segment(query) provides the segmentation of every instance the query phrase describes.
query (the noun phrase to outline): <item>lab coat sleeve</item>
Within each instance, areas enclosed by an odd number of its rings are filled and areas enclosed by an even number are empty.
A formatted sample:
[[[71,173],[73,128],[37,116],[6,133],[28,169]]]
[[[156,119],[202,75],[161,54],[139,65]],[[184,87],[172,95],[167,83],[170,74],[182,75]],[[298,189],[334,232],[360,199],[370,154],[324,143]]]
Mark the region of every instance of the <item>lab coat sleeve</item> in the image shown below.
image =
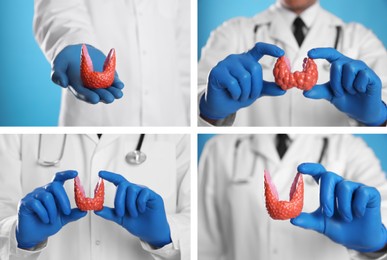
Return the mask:
[[[49,62],[52,62],[60,51],[67,46],[75,44],[86,43],[98,48],[98,46],[93,31],[93,29],[84,0],[34,0],[34,11],[33,28],[36,40]]]
[[[198,99],[200,100],[201,96],[205,93],[207,86],[208,76],[213,67],[215,67],[218,63],[224,59],[229,55],[238,53],[238,46],[239,32],[242,28],[241,29],[242,18],[236,18],[226,22],[212,32],[206,44],[202,49],[201,53],[201,57],[198,66],[198,92],[199,94]],[[223,121],[224,126],[230,126],[234,123],[235,116]],[[201,126],[212,126],[209,124],[199,116],[198,125]],[[200,115],[199,109],[198,108],[199,115]]]
[[[381,196],[381,207],[382,221],[385,226],[387,226],[387,186],[386,173],[382,169],[379,159],[375,155],[372,149],[368,147],[364,141],[360,138],[355,138],[349,135],[347,136],[343,136],[343,152],[347,156],[344,178],[370,186],[377,188]],[[363,254],[353,250],[348,250],[352,259],[360,260],[361,259],[387,259],[387,252],[384,254]]]
[[[28,259],[36,259],[39,257],[40,253],[45,247],[45,245],[37,250],[33,251],[22,250],[17,247],[16,235],[15,234],[17,219],[17,208],[19,200],[22,198],[21,177],[21,158],[20,152],[21,140],[19,136],[13,135],[0,135],[0,185],[0,259],[5,260]]]
[[[167,214],[167,219],[170,227],[172,243],[169,244],[159,249],[154,249],[148,244],[142,241],[141,242],[143,249],[151,253],[154,259],[159,260],[173,260],[177,259],[186,260],[190,259],[190,210],[191,206],[190,193],[191,193],[190,186],[190,139],[188,135],[177,137],[176,156],[177,154],[177,181],[177,201],[176,214]]]
[[[385,103],[387,102],[387,70],[386,72],[387,64],[387,54],[385,46],[383,44],[372,31],[359,24],[355,23],[351,23],[348,25],[352,34],[351,40],[359,46],[358,55],[358,59],[364,62],[378,75],[382,82],[382,98]]]
[[[217,200],[218,188],[222,187],[222,183],[216,177],[218,171],[223,173],[219,167],[223,164],[221,160],[218,160],[217,154],[224,154],[220,152],[216,152],[216,144],[213,140],[209,140],[206,144],[201,155],[199,165],[198,185],[199,189],[198,194],[198,254],[201,260],[213,260],[222,259],[226,250],[221,227],[219,221],[222,217],[218,205]]]

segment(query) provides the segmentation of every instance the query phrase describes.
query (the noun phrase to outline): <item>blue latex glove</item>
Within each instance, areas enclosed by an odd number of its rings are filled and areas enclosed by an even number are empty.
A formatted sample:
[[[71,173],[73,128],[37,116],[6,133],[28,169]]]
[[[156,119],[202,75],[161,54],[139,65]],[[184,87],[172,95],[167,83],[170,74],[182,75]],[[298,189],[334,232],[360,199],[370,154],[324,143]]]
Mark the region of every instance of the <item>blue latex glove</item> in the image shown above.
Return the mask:
[[[95,211],[95,214],[103,218],[114,222],[120,225],[135,236],[155,247],[160,248],[167,244],[171,243],[170,230],[166,217],[163,200],[161,196],[146,187],[140,186],[129,182],[121,175],[105,171],[100,171],[98,176],[114,184],[117,188],[114,204],[114,208],[105,207],[100,211]]]
[[[257,43],[254,47],[246,53],[230,55],[216,65],[211,71],[209,76],[207,90],[201,99],[199,107],[201,116],[206,119],[218,120],[226,117],[236,112],[240,109],[251,105],[258,98],[264,96],[279,96],[285,94],[285,91],[272,82],[263,81],[262,68],[258,61],[265,55],[269,55],[275,57],[280,57],[284,55],[284,51],[278,47],[274,45],[263,43]]]
[[[68,87],[75,97],[88,103],[95,104],[99,102],[107,103],[111,103],[116,99],[120,99],[123,95],[122,91],[124,84],[120,80],[117,73],[116,74],[112,86],[105,89],[91,89],[84,87],[80,75],[80,59],[82,44],[70,45],[64,48],[56,57],[53,63],[52,74],[52,81],[62,87]],[[99,71],[103,71],[103,66],[106,56],[99,50],[87,44],[88,51],[93,64],[94,70]]]
[[[18,247],[27,249],[32,248],[45,241],[51,236],[55,234],[65,225],[70,222],[75,221],[87,215],[87,213],[83,212],[76,208],[71,210],[69,200],[63,186],[64,182],[77,176],[77,171],[64,171],[56,174],[52,182],[43,187],[38,188],[28,194],[20,201],[18,211],[18,220],[16,230],[16,238],[18,243]]]
[[[381,220],[381,200],[380,195],[377,189],[346,180],[332,172],[327,172],[321,164],[305,163],[298,166],[298,172],[313,176],[316,181],[320,183],[320,206],[314,213],[302,213],[298,217],[291,220],[292,224],[308,229],[314,230],[325,235],[334,241],[348,248],[363,252],[371,252],[379,250],[385,246],[387,242],[387,234],[386,229]]]
[[[373,70],[368,67],[364,62],[358,60],[354,60],[343,55],[333,48],[317,48],[309,51],[308,56],[314,59],[325,59],[331,63],[330,76],[330,81],[321,85],[317,85],[310,90],[303,93],[305,97],[313,99],[325,99],[329,101],[338,109],[352,118],[366,125],[375,126],[384,124],[387,119],[387,106],[382,102],[381,95],[382,84],[380,79]]]

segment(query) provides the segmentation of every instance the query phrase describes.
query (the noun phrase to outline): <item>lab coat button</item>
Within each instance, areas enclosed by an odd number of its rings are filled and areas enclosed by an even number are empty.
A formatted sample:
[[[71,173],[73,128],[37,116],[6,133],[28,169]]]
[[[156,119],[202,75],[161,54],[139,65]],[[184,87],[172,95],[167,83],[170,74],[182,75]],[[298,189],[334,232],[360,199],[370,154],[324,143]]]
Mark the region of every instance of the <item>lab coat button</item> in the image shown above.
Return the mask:
[[[96,240],[95,243],[97,246],[100,245],[101,241],[100,240]]]
[[[143,55],[146,55],[148,53],[146,52],[148,51],[144,50],[142,52]]]
[[[273,249],[273,254],[277,254],[278,253],[277,249]]]

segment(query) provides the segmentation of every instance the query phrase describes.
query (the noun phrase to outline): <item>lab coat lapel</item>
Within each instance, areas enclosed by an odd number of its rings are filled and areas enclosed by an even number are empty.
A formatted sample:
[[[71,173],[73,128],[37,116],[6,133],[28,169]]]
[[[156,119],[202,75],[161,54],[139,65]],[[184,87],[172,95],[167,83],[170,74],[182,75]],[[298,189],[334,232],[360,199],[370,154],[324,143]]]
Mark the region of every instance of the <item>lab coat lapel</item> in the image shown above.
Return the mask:
[[[331,31],[330,26],[326,25],[328,17],[325,17],[325,13],[321,11],[317,11],[317,16],[314,21],[302,44],[297,56],[298,59],[302,59],[307,56],[307,52],[312,48],[321,47],[333,47],[332,44],[334,41],[334,36],[331,36]]]
[[[276,40],[282,43],[282,46],[286,46],[285,50],[286,49],[291,48],[292,50],[296,52],[299,48],[295,38],[291,30],[291,25],[283,25],[287,23],[283,20],[283,19],[278,11],[273,13],[273,15],[270,26],[269,33],[272,38],[276,41]]]
[[[102,150],[107,146],[111,144],[118,139],[118,138],[123,135],[113,134],[103,134],[101,137],[101,138],[98,143],[96,152],[98,152]],[[96,134],[95,136],[98,138]]]
[[[259,135],[254,135],[251,145],[251,147],[252,151],[269,160],[276,164],[280,161],[280,159],[277,150],[275,146],[275,142],[272,140],[276,137],[273,135],[267,135],[257,134]]]

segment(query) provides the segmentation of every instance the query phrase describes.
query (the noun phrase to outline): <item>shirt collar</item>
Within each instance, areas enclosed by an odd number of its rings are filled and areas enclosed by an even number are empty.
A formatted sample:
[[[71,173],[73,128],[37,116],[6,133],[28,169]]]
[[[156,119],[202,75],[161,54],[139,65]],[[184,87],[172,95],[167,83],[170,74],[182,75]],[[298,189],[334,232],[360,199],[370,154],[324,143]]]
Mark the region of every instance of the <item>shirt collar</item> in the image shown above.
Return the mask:
[[[304,22],[307,28],[309,29],[312,25],[314,21],[320,7],[319,1],[315,1],[317,2],[311,6],[299,15]],[[279,0],[277,0],[276,5],[276,6],[282,17],[290,27],[291,27],[294,21],[297,16],[298,15],[282,6],[282,5]]]

